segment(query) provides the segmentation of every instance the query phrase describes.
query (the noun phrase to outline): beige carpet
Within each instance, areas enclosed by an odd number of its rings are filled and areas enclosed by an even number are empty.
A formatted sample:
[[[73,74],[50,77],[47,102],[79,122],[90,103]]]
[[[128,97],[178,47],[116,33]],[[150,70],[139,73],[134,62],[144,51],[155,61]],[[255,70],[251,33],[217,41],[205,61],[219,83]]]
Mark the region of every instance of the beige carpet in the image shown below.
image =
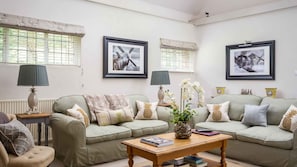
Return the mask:
[[[128,159],[122,159],[124,160],[120,160],[112,162],[101,164],[95,165],[91,167],[128,167]],[[136,156],[134,158],[134,166],[132,167],[152,167],[152,162],[146,159]],[[258,167],[258,166],[245,163],[227,158],[227,166],[230,167]],[[219,162],[220,158],[219,156],[203,152],[204,153],[199,153],[199,156],[212,160]],[[57,160],[56,160],[49,166],[52,167],[64,167],[62,163]]]

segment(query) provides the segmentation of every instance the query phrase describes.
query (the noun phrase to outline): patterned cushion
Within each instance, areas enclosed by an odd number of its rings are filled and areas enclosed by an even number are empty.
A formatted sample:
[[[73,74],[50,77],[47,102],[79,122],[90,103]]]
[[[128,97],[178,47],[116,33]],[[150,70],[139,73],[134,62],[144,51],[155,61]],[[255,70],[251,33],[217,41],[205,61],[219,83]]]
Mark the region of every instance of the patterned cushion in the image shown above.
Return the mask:
[[[125,95],[116,94],[114,95],[105,95],[105,96],[109,103],[109,108],[113,110],[119,109],[124,107],[129,106],[129,101],[125,96]]]
[[[138,112],[135,118],[135,119],[139,120],[143,119],[141,120],[154,120],[158,119],[157,110],[156,112],[157,104],[159,103],[155,102],[152,103],[144,102],[136,100],[136,104],[137,106]]]
[[[208,110],[210,113],[206,121],[222,122],[229,121],[230,121],[228,114],[229,107],[229,103],[231,102],[228,101],[220,104],[207,104],[207,105]]]
[[[5,113],[1,112],[0,113],[0,124],[4,124],[9,122],[9,118],[8,117]]]
[[[20,122],[17,120],[15,119],[6,124],[0,124],[0,139],[5,147],[8,153],[11,153],[18,156],[22,155],[29,150],[34,147],[34,140],[32,135],[28,128]]]
[[[93,122],[97,121],[96,119],[95,110],[102,109],[109,109],[109,103],[106,99],[104,95],[97,95],[93,96],[89,95],[84,95],[85,98],[87,103],[92,117],[91,118],[91,122]]]
[[[90,123],[87,113],[79,106],[76,103],[71,109],[67,109],[67,111],[68,115],[69,115],[79,120],[84,123],[86,127],[88,127]]]
[[[133,112],[131,107],[127,106],[120,109],[114,110],[107,109],[105,110],[98,110],[94,111],[96,112],[97,121],[100,126],[112,125],[124,122],[131,121],[133,120]]]
[[[292,104],[284,115],[279,125],[280,128],[288,131],[294,132],[297,128],[297,107],[293,105]]]
[[[242,123],[249,126],[267,126],[267,110],[269,106],[269,104],[264,104],[266,105],[259,105],[261,106],[255,105],[245,105],[245,109],[243,118]]]

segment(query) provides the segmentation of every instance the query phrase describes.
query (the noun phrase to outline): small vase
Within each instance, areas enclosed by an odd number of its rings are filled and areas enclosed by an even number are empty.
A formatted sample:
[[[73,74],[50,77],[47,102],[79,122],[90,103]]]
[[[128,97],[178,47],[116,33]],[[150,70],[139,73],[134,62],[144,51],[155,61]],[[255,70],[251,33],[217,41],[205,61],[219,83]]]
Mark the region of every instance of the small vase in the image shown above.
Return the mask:
[[[192,134],[190,125],[188,123],[182,122],[178,122],[175,126],[174,130],[175,134],[175,137],[178,139],[188,139],[191,135]]]

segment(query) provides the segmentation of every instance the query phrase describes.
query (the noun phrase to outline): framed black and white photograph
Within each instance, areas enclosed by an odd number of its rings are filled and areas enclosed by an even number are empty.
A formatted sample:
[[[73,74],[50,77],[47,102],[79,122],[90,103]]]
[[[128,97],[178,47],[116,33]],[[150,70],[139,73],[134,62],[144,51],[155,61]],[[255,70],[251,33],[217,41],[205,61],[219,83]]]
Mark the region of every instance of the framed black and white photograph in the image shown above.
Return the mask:
[[[275,80],[275,40],[270,40],[272,41],[267,41],[250,43],[231,45],[226,45],[226,79],[229,80]]]
[[[106,78],[147,78],[147,66],[148,43],[147,41],[143,41],[128,39],[104,36],[103,39],[103,77]]]

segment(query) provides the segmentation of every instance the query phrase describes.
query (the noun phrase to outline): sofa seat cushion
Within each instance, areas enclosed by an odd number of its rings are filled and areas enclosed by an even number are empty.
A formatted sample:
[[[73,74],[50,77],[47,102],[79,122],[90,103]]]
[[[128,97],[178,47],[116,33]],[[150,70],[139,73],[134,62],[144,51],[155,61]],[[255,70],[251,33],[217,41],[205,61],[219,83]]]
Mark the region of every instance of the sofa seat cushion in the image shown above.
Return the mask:
[[[131,137],[131,130],[127,128],[120,126],[114,125],[100,126],[97,124],[92,124],[86,128],[86,140],[87,144],[91,144],[96,143],[113,140],[118,139],[128,138]]]
[[[293,147],[293,133],[280,129],[278,126],[274,125],[269,125],[266,127],[256,126],[237,132],[237,138],[238,140],[247,142],[260,144],[262,145],[274,147],[284,149],[292,149]]]
[[[131,129],[133,138],[134,137],[138,137],[142,136],[149,135],[157,134],[167,132],[169,128],[169,126],[167,122],[160,120],[135,120],[131,122],[126,122],[121,124],[122,127],[125,127]]]
[[[231,121],[227,122],[201,122],[196,124],[195,126],[196,130],[198,128],[205,128],[221,132],[222,133],[230,135],[234,138],[232,139],[236,139],[236,133],[239,131],[244,130],[248,128],[248,126],[243,124],[239,121]]]

